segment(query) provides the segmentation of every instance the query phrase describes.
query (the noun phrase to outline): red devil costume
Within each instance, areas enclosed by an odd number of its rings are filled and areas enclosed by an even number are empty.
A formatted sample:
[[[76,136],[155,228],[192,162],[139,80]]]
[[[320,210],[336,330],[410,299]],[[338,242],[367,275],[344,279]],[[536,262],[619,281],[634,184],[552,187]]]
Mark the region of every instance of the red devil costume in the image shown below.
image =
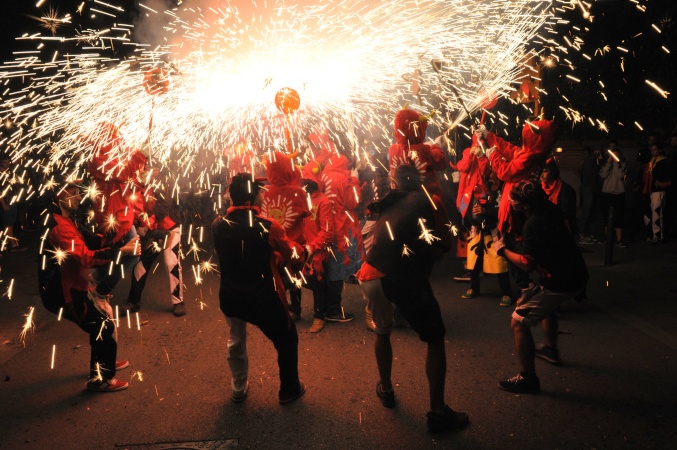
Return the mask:
[[[122,138],[118,133],[117,127],[111,124],[103,124],[99,131],[100,135],[95,143],[97,150],[89,164],[88,171],[102,193],[95,200],[95,220],[106,241],[111,244],[116,244],[130,231],[134,223],[134,209],[129,197],[133,194],[134,179],[138,171],[143,170],[148,161],[147,156],[140,151],[127,148]],[[116,153],[129,155],[126,159],[120,159],[116,157]],[[111,216],[115,221],[112,225],[110,222]]]
[[[423,184],[430,195],[435,194],[442,198],[442,190],[437,176],[436,171],[445,169],[448,163],[445,154],[437,145],[424,143],[426,136],[427,122],[431,116],[425,116],[412,109],[401,109],[396,115],[394,121],[394,135],[396,143],[390,146],[389,151],[390,169],[391,171],[398,166],[404,164],[410,164],[417,168]]]
[[[300,185],[301,171],[293,162],[289,156],[279,152],[274,152],[269,161],[264,162],[266,169],[266,175],[270,184],[264,194],[261,209],[262,216],[273,219],[282,225],[289,239],[300,244],[306,243],[303,232],[303,219],[309,216],[310,212],[306,193]]]
[[[97,196],[94,202],[95,218],[102,240],[102,246],[122,246],[137,236],[134,224],[135,215],[133,203],[130,198],[135,194],[135,184],[134,180],[139,172],[144,170],[148,160],[147,155],[140,151],[127,148],[115,125],[105,123],[100,126],[98,138],[93,144],[97,150],[89,165],[88,170],[93,180],[101,191],[101,195]],[[97,282],[96,289],[89,293],[95,304],[110,301],[110,294],[122,276],[121,270],[103,267],[96,270],[94,277]],[[124,269],[131,270],[139,260],[138,256],[126,255],[121,258],[120,263]]]
[[[458,210],[464,219],[473,201],[474,194],[478,187],[486,192],[489,191],[485,181],[489,179],[491,172],[491,167],[489,163],[489,159],[485,157],[477,156],[472,152],[472,148],[477,147],[477,137],[473,136],[471,148],[466,148],[463,152],[462,158],[457,162],[457,170],[461,173],[456,204]]]
[[[339,252],[344,255],[344,263],[348,265],[348,244],[345,237],[357,239],[357,249],[361,255],[363,248],[360,225],[356,210],[361,197],[361,187],[357,178],[351,176],[350,171],[351,163],[346,156],[335,153],[329,157],[322,173],[322,183],[324,187],[324,192],[331,202],[334,213],[335,243]]]
[[[544,120],[539,120],[534,122],[525,124],[522,131],[522,147],[515,146],[505,141],[491,132],[487,133],[485,139],[489,147],[495,147],[496,151],[486,151],[492,166],[499,179],[505,182],[498,212],[498,225],[500,231],[509,231],[510,225],[510,216],[511,208],[508,194],[514,184],[520,181],[529,179],[535,171],[539,173],[555,139],[556,128],[552,121]]]
[[[315,161],[311,161],[303,167],[302,174],[307,186],[309,181],[315,184],[311,189],[307,187],[311,202],[311,215],[304,221],[304,232],[307,243],[307,252],[313,256],[307,263],[308,268],[309,266],[308,274],[315,277],[319,280],[323,280],[324,276],[324,266],[328,257],[327,249],[334,241],[334,217],[330,200],[327,197],[319,188],[320,184],[320,180],[321,166]]]

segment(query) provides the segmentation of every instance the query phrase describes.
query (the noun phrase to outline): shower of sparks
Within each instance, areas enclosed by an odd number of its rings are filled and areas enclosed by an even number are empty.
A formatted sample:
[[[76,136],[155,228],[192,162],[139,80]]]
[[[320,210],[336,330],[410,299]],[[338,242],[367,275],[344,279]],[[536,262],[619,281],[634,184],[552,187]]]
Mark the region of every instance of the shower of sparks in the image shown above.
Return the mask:
[[[33,319],[35,308],[30,306],[28,314],[25,315],[26,319],[25,323],[19,335],[20,341],[25,348],[26,345],[26,336],[29,331],[34,332],[35,326]]]
[[[405,244],[403,244],[402,256],[410,256],[414,252]]]
[[[9,132],[0,140],[14,161],[21,161],[50,178],[39,188],[29,186],[22,200],[34,194],[42,195],[58,186],[56,179],[84,179],[98,143],[106,141],[100,122],[117,125],[124,140],[112,149],[110,159],[126,160],[130,149],[145,147],[152,149],[152,163],[171,168],[168,196],[176,206],[188,183],[192,191],[212,193],[215,213],[221,210],[222,185],[214,181],[239,161],[253,174],[261,169],[262,154],[285,145],[285,129],[289,130],[294,149],[302,146],[306,131],[318,125],[347,136],[348,149],[368,166],[374,167],[358,135],[389,136],[392,117],[402,104],[409,103],[425,114],[438,111],[429,121],[439,129],[468,130],[467,114],[478,114],[489,93],[508,100],[526,75],[536,80],[541,70],[567,67],[566,82],[581,83],[567,53],[578,52],[588,61],[636,51],[631,41],[583,50],[588,27],[594,27],[591,2],[582,0],[348,0],[220,2],[211,8],[181,6],[164,12],[139,3],[143,16],[162,23],[163,35],[147,44],[133,25],[124,24],[125,8],[112,1],[73,2],[74,14],[61,14],[48,6],[36,20],[45,30],[29,31],[16,38],[21,47],[34,46],[33,50],[19,51],[0,67],[0,121]],[[571,125],[588,124],[608,133],[609,127],[603,118],[589,117],[562,95],[556,103]],[[281,115],[273,103],[276,91],[290,87],[300,92],[301,106],[293,114]],[[160,69],[163,77],[152,88],[166,82],[166,93],[149,94],[143,80],[150,69]],[[197,256],[201,250],[192,235],[192,224],[186,241],[201,272],[209,272]],[[562,15],[573,10],[587,21],[584,28],[568,27]],[[513,118],[487,111],[488,126],[506,127]],[[99,185],[90,182],[82,196],[106,202]],[[668,16],[650,27],[659,34],[672,23]],[[241,142],[253,153],[248,164],[236,149]],[[645,82],[665,99],[670,94],[652,81]],[[106,164],[110,178],[118,174],[122,165]],[[114,231],[120,226],[112,215],[105,226]],[[91,28],[87,18],[96,17],[99,29]],[[12,179],[21,179],[21,169],[13,172]],[[521,104],[531,114],[530,104]],[[549,94],[537,88],[541,97]]]
[[[277,90],[291,86],[301,93],[302,107],[288,119],[292,129],[297,131],[317,121],[336,124],[349,131],[353,123],[374,124],[380,117],[379,111],[394,111],[399,102],[412,100],[406,75],[418,70],[426,90],[421,110],[432,111],[442,102],[448,111],[442,120],[457,124],[466,114],[451,89],[457,90],[470,112],[478,110],[487,90],[506,96],[527,58],[526,44],[557,23],[548,0],[526,0],[515,2],[476,0],[439,1],[349,0],[338,3],[325,0],[308,7],[277,0],[266,3],[237,6],[231,5],[205,10],[179,9],[164,12],[172,21],[165,27],[169,44],[150,47],[133,41],[133,26],[116,26],[62,39],[92,42],[82,53],[43,61],[36,55],[6,64],[0,79],[18,77],[31,81],[30,90],[6,98],[1,119],[31,126],[10,140],[23,153],[49,154],[48,172],[72,161],[76,172],[92,158],[93,143],[100,139],[96,121],[105,120],[120,126],[129,144],[138,148],[151,136],[155,158],[162,162],[172,159],[189,168],[195,155],[205,150],[217,153],[241,140],[251,142],[262,151],[280,143],[285,125],[272,101]],[[143,86],[144,73],[155,66],[163,69],[169,82],[166,94],[148,95]],[[113,55],[116,43],[137,49],[134,59],[118,59]],[[53,42],[50,36],[31,34],[19,38],[23,41]],[[114,17],[123,9],[106,3],[106,13]],[[438,76],[429,65],[432,58],[443,63]],[[148,10],[147,14],[162,16],[163,12]],[[148,124],[152,113],[152,136]]]

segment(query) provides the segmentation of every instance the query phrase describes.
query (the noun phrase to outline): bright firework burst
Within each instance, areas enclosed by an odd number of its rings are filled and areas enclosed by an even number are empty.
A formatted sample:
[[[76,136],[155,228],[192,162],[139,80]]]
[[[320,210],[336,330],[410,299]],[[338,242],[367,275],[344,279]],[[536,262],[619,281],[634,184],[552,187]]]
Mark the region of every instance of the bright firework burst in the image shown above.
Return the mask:
[[[526,45],[555,20],[548,0],[457,0],[380,1],[352,0],[337,3],[327,0],[304,5],[278,0],[270,4],[253,3],[240,8],[230,4],[202,9],[189,8],[164,12],[174,19],[165,27],[170,44],[152,48],[132,41],[133,27],[122,24],[65,38],[87,43],[81,53],[43,60],[36,55],[10,63],[2,78],[20,77],[31,81],[30,90],[5,100],[2,118],[25,127],[8,142],[24,153],[50,154],[44,171],[56,170],[69,161],[78,169],[90,159],[100,120],[120,125],[129,144],[138,147],[149,140],[156,158],[163,162],[171,159],[190,167],[195,156],[206,150],[216,154],[242,140],[250,142],[260,151],[280,145],[285,121],[271,102],[277,90],[291,86],[301,94],[302,107],[289,118],[298,143],[298,133],[319,122],[354,136],[356,123],[366,128],[389,121],[393,111],[404,101],[420,101],[419,108],[428,111],[441,106],[445,112],[438,120],[456,126],[467,113],[478,110],[489,92],[507,96],[512,82],[530,58]],[[167,81],[160,93],[144,90],[144,75],[158,67]],[[122,8],[98,1],[92,12],[117,18]],[[134,49],[134,57],[120,60],[110,56],[121,46]],[[48,36],[28,35],[21,39],[47,42]],[[417,95],[412,95],[412,74],[416,72]],[[431,69],[431,59],[440,62],[437,74]],[[149,9],[146,14],[163,14]]]

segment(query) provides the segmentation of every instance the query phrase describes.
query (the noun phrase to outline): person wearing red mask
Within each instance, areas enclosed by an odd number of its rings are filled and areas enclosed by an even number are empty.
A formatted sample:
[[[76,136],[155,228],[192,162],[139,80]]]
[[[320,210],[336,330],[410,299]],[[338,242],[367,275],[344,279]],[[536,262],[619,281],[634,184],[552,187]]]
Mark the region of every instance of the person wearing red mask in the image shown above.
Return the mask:
[[[309,207],[306,193],[301,186],[301,170],[293,162],[293,158],[280,152],[274,152],[265,159],[266,177],[270,183],[263,195],[261,210],[263,216],[276,220],[284,229],[289,239],[303,246],[306,242],[304,231],[304,219],[310,215]],[[301,266],[292,266],[283,272],[285,285],[289,290],[291,316],[295,321],[300,319],[301,313],[301,295],[302,291],[298,283]]]

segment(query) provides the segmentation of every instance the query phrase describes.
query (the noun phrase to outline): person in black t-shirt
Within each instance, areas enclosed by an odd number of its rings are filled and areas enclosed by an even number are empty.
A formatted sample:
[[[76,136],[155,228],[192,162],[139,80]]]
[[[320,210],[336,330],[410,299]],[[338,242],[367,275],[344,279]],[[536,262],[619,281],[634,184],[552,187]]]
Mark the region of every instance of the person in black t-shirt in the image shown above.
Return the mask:
[[[555,311],[566,299],[583,297],[589,275],[585,262],[577,246],[573,236],[566,227],[561,210],[555,205],[549,202],[541,186],[530,181],[522,181],[512,186],[509,199],[514,210],[526,216],[522,230],[523,242],[520,254],[508,249],[502,239],[494,244],[499,254],[521,269],[529,273],[536,272],[541,275],[537,283],[532,283],[529,290],[518,302],[515,310],[512,315],[511,325],[521,366],[521,373],[498,384],[504,390],[519,393],[540,393],[540,381],[536,375],[534,359],[538,357],[554,364],[558,364],[560,360],[557,344],[558,322]],[[541,321],[545,342],[536,349],[530,328]]]

